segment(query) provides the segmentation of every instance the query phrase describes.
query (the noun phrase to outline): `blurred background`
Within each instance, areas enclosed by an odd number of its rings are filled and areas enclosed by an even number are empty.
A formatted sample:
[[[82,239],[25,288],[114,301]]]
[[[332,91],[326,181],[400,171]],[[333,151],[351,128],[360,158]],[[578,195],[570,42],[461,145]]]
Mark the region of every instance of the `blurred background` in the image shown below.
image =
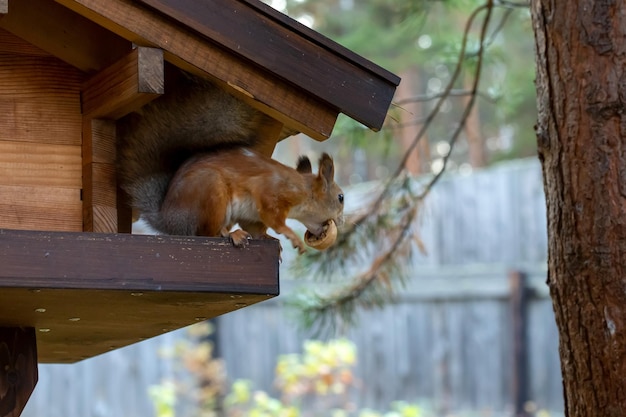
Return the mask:
[[[534,40],[526,2],[500,1],[488,8],[476,0],[273,0],[268,4],[403,78],[382,131],[376,133],[341,115],[331,139],[321,144],[307,137],[288,138],[279,145],[273,157],[293,167],[299,154],[307,154],[313,161],[324,151],[335,157],[336,181],[345,189],[348,225],[364,225],[362,214],[380,195],[388,196],[379,213],[350,246],[356,254],[296,256],[284,240],[280,297],[171,333],[73,365],[40,365],[40,380],[22,415],[56,417],[152,416],[156,417],[317,416],[343,417],[560,416],[563,411],[557,332],[546,282],[546,217],[541,168],[535,150]],[[376,240],[387,242],[398,230],[410,233],[407,246],[376,246]],[[389,269],[378,269],[365,281],[382,254],[392,253]],[[399,226],[394,220],[409,218]]]

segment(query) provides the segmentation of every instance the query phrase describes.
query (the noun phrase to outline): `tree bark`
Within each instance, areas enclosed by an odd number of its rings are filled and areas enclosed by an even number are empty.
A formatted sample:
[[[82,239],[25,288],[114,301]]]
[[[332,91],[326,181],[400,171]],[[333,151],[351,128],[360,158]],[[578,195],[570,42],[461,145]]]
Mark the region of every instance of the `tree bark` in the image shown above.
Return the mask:
[[[464,130],[468,146],[468,154],[470,165],[475,168],[480,168],[486,166],[487,158],[486,156],[485,143],[481,130],[481,122],[479,112],[479,100],[476,100],[469,114],[465,123]],[[473,75],[466,73],[463,80],[464,89],[470,91],[473,81]],[[463,98],[463,106],[467,106],[472,97],[467,96]]]
[[[548,221],[548,280],[560,338],[560,352],[566,416],[626,416],[626,5],[623,0],[531,0],[531,11],[536,42],[538,113],[537,135],[539,156],[543,169]]]
[[[423,124],[415,122],[416,120],[423,117],[423,104],[419,101],[403,104],[403,110],[400,114],[400,119],[402,127],[400,131],[400,145],[402,148],[402,155],[405,153],[415,139]],[[429,143],[427,134],[424,134],[416,148],[412,152],[406,163],[406,168],[411,174],[418,175],[429,171],[428,163],[431,159]],[[398,87],[397,94],[398,98],[404,99],[416,96],[421,89],[420,87],[421,81],[419,71],[414,67],[410,67],[401,74],[402,81]]]

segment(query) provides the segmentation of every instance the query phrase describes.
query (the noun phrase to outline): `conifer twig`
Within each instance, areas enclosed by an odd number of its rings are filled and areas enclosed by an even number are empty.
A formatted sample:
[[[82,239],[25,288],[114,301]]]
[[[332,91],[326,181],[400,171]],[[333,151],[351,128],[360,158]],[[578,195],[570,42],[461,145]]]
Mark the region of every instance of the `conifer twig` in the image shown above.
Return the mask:
[[[420,250],[420,240],[415,238],[413,229],[421,203],[441,177],[447,165],[453,147],[461,133],[477,98],[484,55],[489,37],[488,29],[494,6],[494,0],[489,0],[471,13],[466,24],[458,60],[453,75],[407,150],[397,169],[365,212],[358,215],[340,235],[336,244],[324,252],[318,252],[305,255],[303,268],[318,266],[323,273],[336,272],[338,266],[343,267],[356,259],[359,255],[368,260],[368,266],[350,279],[350,283],[330,294],[324,295],[315,294],[301,295],[294,303],[299,309],[304,327],[321,331],[336,330],[347,324],[354,324],[356,307],[380,306],[393,295],[393,282],[404,283],[405,275],[401,267],[414,251],[414,242]],[[444,102],[453,92],[453,87],[460,75],[464,63],[468,56],[467,49],[469,34],[476,19],[482,12],[486,13],[481,25],[479,46],[475,55],[476,61],[471,88],[468,92],[469,97],[456,127],[449,138],[450,150],[442,159],[443,163],[442,169],[431,177],[423,186],[420,192],[416,192],[405,169],[408,159],[438,114]]]

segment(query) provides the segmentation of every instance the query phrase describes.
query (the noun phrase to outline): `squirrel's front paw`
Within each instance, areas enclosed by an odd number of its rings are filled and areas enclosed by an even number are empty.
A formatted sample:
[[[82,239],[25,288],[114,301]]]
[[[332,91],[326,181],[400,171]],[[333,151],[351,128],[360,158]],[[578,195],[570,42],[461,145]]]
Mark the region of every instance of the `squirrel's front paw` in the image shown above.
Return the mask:
[[[307,250],[303,242],[294,242],[293,246],[297,249],[299,254],[304,254]]]
[[[248,240],[252,238],[252,236],[247,232],[241,229],[237,229],[229,234],[230,239],[234,246],[237,247],[246,247],[248,244]]]

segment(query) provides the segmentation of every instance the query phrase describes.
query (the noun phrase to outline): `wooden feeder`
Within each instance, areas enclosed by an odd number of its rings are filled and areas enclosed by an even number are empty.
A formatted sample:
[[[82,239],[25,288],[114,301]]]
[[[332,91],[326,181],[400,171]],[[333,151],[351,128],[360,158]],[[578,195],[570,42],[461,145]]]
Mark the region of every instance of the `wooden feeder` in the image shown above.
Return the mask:
[[[382,125],[399,78],[256,0],[0,0],[0,416],[19,416],[37,381],[37,362],[72,363],[279,295],[277,242],[253,241],[246,249],[233,248],[226,239],[190,237],[130,235],[130,213],[117,194],[115,164],[115,121],[167,92],[166,66],[173,66],[208,79],[273,120],[264,130],[257,149],[270,155],[278,141],[300,131],[318,140],[328,139],[340,111],[377,131]]]

